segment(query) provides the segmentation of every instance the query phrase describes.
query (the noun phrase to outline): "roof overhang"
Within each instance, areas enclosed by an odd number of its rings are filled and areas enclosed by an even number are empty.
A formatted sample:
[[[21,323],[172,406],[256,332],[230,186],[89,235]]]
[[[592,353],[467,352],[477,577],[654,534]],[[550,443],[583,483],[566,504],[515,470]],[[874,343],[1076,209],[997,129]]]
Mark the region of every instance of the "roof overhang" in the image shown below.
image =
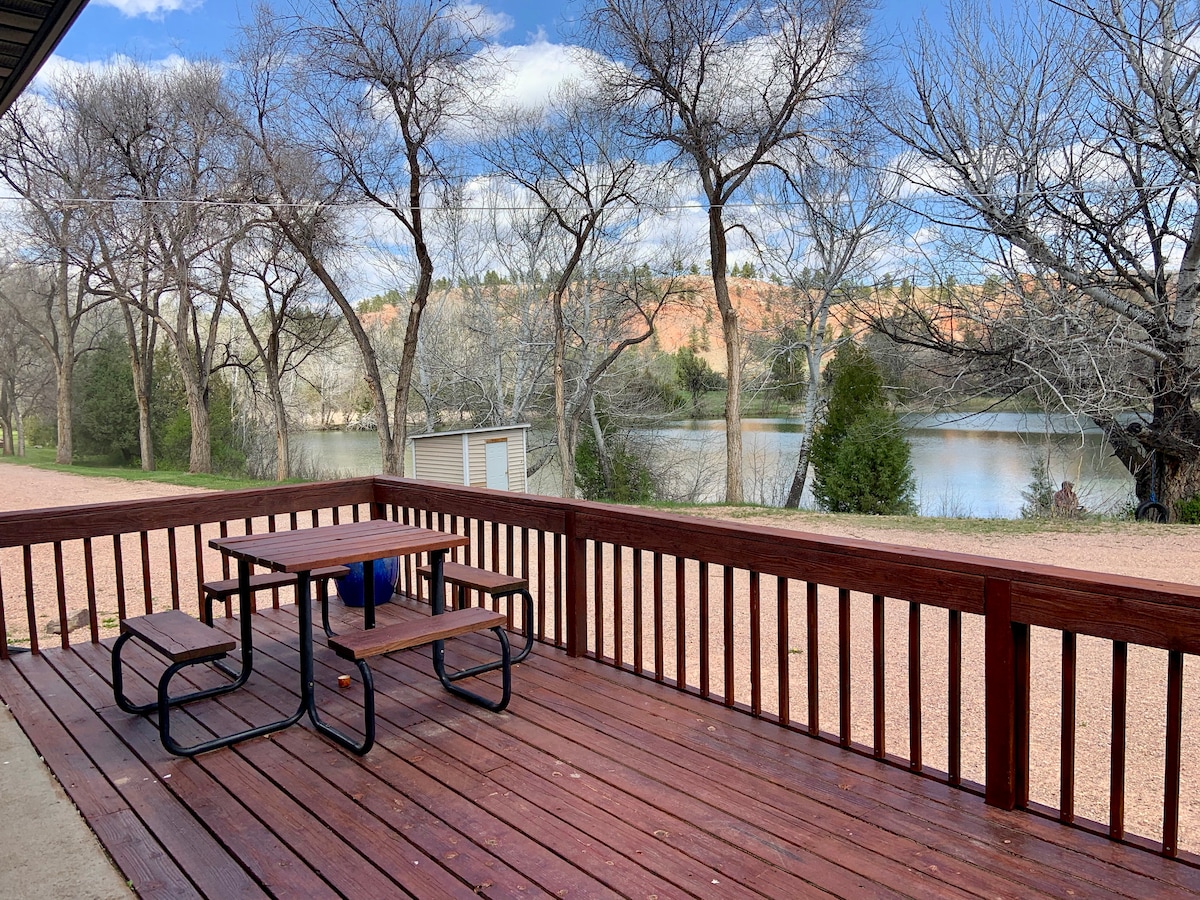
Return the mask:
[[[6,111],[31,81],[85,5],[88,0],[0,0],[0,115]]]

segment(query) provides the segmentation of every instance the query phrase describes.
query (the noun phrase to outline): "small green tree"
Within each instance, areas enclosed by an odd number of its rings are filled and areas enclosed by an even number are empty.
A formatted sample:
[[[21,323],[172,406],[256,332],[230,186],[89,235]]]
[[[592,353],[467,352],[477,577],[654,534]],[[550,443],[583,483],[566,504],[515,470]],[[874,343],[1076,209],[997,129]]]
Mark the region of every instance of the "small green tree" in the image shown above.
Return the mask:
[[[1035,458],[1031,467],[1031,482],[1022,492],[1023,504],[1021,508],[1021,517],[1026,518],[1046,518],[1052,514],[1055,488],[1050,478],[1048,465],[1045,459]]]
[[[846,341],[838,350],[824,375],[829,381],[829,401],[824,422],[814,436],[811,459],[814,469],[813,494],[819,506],[827,511],[885,515],[915,514],[916,509],[911,450],[894,414],[888,407],[879,368],[864,348],[852,341]]]
[[[98,347],[87,354],[79,364],[74,385],[74,433],[77,449],[83,454],[122,464],[128,463],[139,455],[138,410],[134,392],[132,371],[124,336],[114,331],[103,336]]]
[[[700,398],[705,392],[722,389],[723,379],[709,364],[704,358],[699,356],[692,347],[686,346],[679,349],[675,355],[676,378],[683,389],[691,396],[694,413],[699,410]]]

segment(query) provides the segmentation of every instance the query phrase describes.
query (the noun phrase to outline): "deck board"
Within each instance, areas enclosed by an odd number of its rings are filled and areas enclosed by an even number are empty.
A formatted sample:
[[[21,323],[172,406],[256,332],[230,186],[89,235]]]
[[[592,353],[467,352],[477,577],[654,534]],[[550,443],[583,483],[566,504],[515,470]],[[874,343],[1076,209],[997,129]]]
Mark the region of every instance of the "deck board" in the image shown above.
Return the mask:
[[[1200,870],[1031,815],[990,809],[976,796],[854,754],[635,676],[542,646],[514,670],[513,700],[505,714],[493,714],[446,694],[432,675],[428,649],[406,651],[375,663],[378,725],[377,746],[361,760],[301,726],[187,761],[164,753],[152,720],[122,713],[111,700],[109,645],[84,644],[0,662],[0,694],[140,896],[605,897],[1027,897],[1200,896]],[[296,709],[296,607],[286,606],[255,615],[256,672],[244,690],[173,712],[171,729],[184,741],[273,719]],[[361,687],[338,690],[335,676],[354,669],[319,645],[315,671],[321,717],[347,732],[361,729]],[[128,647],[128,690],[136,699],[149,695],[160,664],[148,650]],[[454,643],[450,658],[469,664],[485,657],[491,637],[474,636]],[[380,623],[421,614],[403,603],[380,606]],[[215,674],[193,666],[176,679],[208,684]],[[217,625],[234,634],[236,622],[221,618]]]

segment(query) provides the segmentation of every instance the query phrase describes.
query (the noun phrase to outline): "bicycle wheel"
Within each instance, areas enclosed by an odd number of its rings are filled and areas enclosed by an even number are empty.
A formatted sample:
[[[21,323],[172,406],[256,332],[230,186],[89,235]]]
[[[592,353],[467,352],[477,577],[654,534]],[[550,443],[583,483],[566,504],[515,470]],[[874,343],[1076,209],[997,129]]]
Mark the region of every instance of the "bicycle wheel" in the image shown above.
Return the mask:
[[[1137,508],[1135,512],[1135,518],[1139,521],[1157,522],[1161,523],[1167,521],[1168,515],[1166,507],[1158,501],[1148,500],[1141,503]]]

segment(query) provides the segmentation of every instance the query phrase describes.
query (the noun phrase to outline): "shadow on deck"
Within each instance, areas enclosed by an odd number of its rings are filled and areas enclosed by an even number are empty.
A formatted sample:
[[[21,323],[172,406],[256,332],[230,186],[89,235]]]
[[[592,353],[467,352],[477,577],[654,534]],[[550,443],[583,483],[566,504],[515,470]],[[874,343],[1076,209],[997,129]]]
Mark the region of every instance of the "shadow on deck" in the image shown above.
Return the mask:
[[[847,752],[648,681],[541,645],[514,673],[514,698],[505,714],[491,714],[449,696],[432,675],[428,651],[408,651],[376,664],[379,743],[364,759],[355,758],[303,726],[185,761],[165,754],[152,721],[121,713],[112,702],[109,642],[14,656],[0,665],[0,694],[141,897],[450,897],[485,896],[654,897],[858,897],[1193,896],[1200,891],[1200,870],[1030,815],[998,811],[968,793]],[[256,615],[256,671],[245,690],[185,708],[174,728],[183,741],[277,717],[296,707],[296,608],[286,607]],[[322,714],[333,723],[356,732],[361,726],[361,685],[339,691],[335,675],[354,670],[319,645],[316,671]],[[160,671],[161,664],[130,653],[130,691],[149,697],[149,684],[131,676]],[[380,621],[422,613],[395,602],[380,609]],[[461,661],[484,658],[484,644],[456,646]]]

